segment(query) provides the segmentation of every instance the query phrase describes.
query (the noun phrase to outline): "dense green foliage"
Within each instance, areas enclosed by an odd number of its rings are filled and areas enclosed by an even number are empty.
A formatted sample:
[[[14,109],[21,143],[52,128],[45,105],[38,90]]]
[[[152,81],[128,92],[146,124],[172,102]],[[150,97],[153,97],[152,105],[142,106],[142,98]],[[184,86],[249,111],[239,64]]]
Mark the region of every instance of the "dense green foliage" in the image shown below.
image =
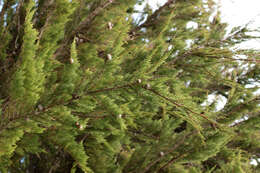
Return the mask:
[[[216,7],[213,1],[194,0],[190,1],[178,0],[170,0],[154,12],[148,5],[143,11],[136,11],[133,5],[144,2],[135,0],[0,0],[0,103],[1,107],[0,130],[0,172],[61,173],[71,172],[102,173],[153,173],[157,172],[168,173],[258,173],[260,168],[249,163],[260,157],[260,136],[259,97],[256,85],[260,81],[259,54],[258,50],[239,49],[235,47],[240,43],[254,38],[247,27],[238,27],[227,33],[226,24],[221,22],[219,13],[215,13]],[[228,100],[223,108],[218,108],[220,98]],[[132,18],[132,14],[140,14],[138,18]],[[214,95],[215,99],[207,99]]]

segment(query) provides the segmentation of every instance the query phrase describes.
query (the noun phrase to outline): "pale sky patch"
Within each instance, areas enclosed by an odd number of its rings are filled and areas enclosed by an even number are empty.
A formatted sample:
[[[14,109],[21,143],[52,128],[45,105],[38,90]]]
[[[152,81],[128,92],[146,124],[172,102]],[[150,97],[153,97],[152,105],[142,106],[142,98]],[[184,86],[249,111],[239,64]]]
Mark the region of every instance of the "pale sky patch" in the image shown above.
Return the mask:
[[[229,27],[228,26],[229,30],[233,27],[240,26],[245,26],[247,23],[251,29],[255,29],[260,28],[260,9],[259,11],[260,4],[260,0],[215,0],[217,4],[218,3],[221,14],[222,21],[228,23]],[[260,47],[260,39],[256,39],[248,42],[243,43],[240,45],[244,48],[250,48],[259,49]],[[155,11],[160,6],[167,2],[167,0],[145,0],[146,4],[147,2]],[[260,36],[260,34],[255,33],[255,36],[256,35]],[[139,6],[139,9],[142,9],[142,6]]]

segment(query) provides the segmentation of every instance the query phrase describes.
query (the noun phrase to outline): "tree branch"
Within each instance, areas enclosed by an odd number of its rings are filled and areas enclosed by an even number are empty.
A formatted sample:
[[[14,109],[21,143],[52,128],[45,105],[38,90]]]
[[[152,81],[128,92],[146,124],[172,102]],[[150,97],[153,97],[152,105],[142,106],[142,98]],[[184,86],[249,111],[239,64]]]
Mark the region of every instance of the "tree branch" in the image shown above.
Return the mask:
[[[114,2],[114,0],[109,0],[107,1],[103,4],[102,4],[93,11],[85,20],[80,23],[78,27],[74,32],[73,34],[75,34],[83,29],[84,29],[90,25],[93,20],[100,12],[102,10]]]
[[[136,83],[131,83],[133,84],[128,84],[120,86],[118,86],[110,88],[106,88],[93,91],[90,91],[85,94],[93,94],[101,92],[105,92],[114,90],[124,88],[130,87],[134,84]]]
[[[210,122],[213,127],[218,127],[218,124],[215,122],[209,119],[208,117],[201,113],[198,113],[194,111],[190,108],[182,104],[178,103],[174,101],[169,98],[162,95],[156,91],[152,89],[150,89],[144,86],[141,87],[145,89],[145,90],[149,90],[150,91],[156,95],[157,95],[166,100],[170,102],[178,107],[182,107],[192,113],[198,115],[204,119],[205,119]]]
[[[142,24],[138,26],[129,32],[132,33],[133,33],[139,30],[143,27],[147,27],[151,25],[156,19],[159,14],[166,8],[169,8],[171,4],[175,3],[176,0],[168,0],[165,4],[155,11],[152,15],[148,17],[146,21]]]
[[[63,44],[58,48],[53,56],[54,59],[62,53],[67,45],[71,45],[70,44],[77,33],[84,29],[88,28],[97,15],[105,8],[114,2],[116,0],[107,0],[106,2],[102,4],[98,7],[91,13],[87,16],[87,18],[80,23],[77,28],[73,31],[72,32],[68,38],[64,40]]]
[[[43,27],[40,29],[38,39],[39,41],[41,38],[43,33],[48,25],[53,14],[53,11],[51,11],[47,16],[47,18]],[[47,8],[53,4],[54,0],[49,1],[51,2],[45,1],[49,3],[46,3],[43,5],[47,7],[45,8]]]
[[[172,164],[177,160],[186,156],[188,154],[182,154],[178,156],[173,158],[164,165],[159,169],[159,172],[168,167]]]
[[[195,133],[196,132],[192,132],[188,134],[186,134],[180,139],[182,140],[176,140],[178,141],[171,149],[164,153],[166,154],[162,155],[159,155],[161,156],[149,164],[145,167],[143,172],[140,173],[147,173],[145,172],[149,171],[149,169],[161,160],[166,156],[173,152],[174,151],[181,145],[184,143],[185,139],[189,137]]]
[[[8,2],[10,1],[5,2],[5,4],[4,2],[2,9],[0,13],[0,23],[1,25],[4,21],[3,17],[4,17],[5,12],[9,5],[9,3]]]

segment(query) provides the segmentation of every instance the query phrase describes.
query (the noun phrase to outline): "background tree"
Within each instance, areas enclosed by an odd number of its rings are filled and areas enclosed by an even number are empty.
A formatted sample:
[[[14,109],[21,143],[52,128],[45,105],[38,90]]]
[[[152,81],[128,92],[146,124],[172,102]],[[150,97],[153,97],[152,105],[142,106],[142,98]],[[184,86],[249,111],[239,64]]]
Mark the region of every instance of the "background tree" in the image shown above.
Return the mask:
[[[149,5],[142,11],[141,17],[133,21],[132,13],[140,13],[133,8],[136,3],[144,3],[140,0],[18,0],[1,0],[0,23],[0,71],[1,114],[0,127],[0,172],[7,172],[53,172],[140,173],[165,172],[169,173],[182,172],[186,173],[213,172],[258,172],[260,167],[251,165],[250,161],[260,157],[259,114],[259,96],[256,92],[258,87],[249,87],[260,81],[259,50],[238,49],[234,47],[244,41],[255,38],[247,27],[237,27],[227,34],[225,29],[227,25],[221,22],[219,12],[214,16],[216,9],[213,0],[201,1],[169,0],[153,13]],[[217,109],[219,101],[218,97],[224,97],[227,101],[223,109]],[[208,101],[209,95],[215,95],[216,99]],[[195,27],[187,27],[192,23]]]

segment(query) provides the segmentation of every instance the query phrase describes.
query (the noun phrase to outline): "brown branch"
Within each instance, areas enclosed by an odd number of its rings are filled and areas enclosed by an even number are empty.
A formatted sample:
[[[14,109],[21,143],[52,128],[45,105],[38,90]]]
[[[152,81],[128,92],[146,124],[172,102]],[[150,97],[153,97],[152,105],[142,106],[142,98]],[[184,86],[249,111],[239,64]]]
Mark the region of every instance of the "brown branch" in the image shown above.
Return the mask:
[[[147,87],[143,86],[141,87],[145,89],[146,89],[168,101],[175,105],[179,107],[183,107],[184,108],[190,112],[194,114],[198,115],[210,122],[213,127],[217,127],[217,124],[208,118],[208,117],[203,114],[198,113],[194,111],[188,107],[182,104],[178,103],[174,101],[169,98],[162,95],[156,91],[152,89],[148,89]],[[120,86],[117,86],[109,88],[100,89],[92,91],[87,91],[86,94],[96,94],[96,93],[112,91],[114,90],[126,88],[131,88],[132,86],[137,84],[137,82],[133,82],[135,83],[132,83]],[[44,108],[40,111],[37,113],[42,113],[46,112],[51,108],[57,105],[64,105],[69,104],[73,101],[80,99],[83,96],[77,96],[75,95],[69,100],[65,102],[63,102],[52,104]],[[35,110],[32,111],[24,115],[22,115],[16,118],[11,120],[6,126],[0,128],[0,131],[5,128],[9,126],[7,125],[16,119],[29,117],[29,115],[35,115]]]
[[[10,1],[6,1],[3,5],[2,9],[0,13],[0,26],[4,23],[5,19],[4,21],[4,16],[6,12],[7,9],[11,6]],[[5,36],[8,32],[7,32],[10,27],[10,23],[9,25],[6,25],[4,30],[4,27],[3,30],[5,32],[2,32],[4,38]],[[18,5],[16,8],[16,12],[14,18],[18,16],[19,18],[19,12],[17,12],[17,10],[22,2],[20,1],[22,0],[19,0]],[[1,44],[0,46],[1,48]]]
[[[178,107],[181,107],[185,109],[194,114],[198,115],[204,119],[205,119],[210,122],[213,127],[218,127],[217,123],[209,119],[208,117],[201,113],[198,113],[194,111],[190,108],[182,104],[178,103],[174,101],[169,98],[162,95],[156,91],[152,89],[150,89],[144,86],[141,87],[143,88],[150,91],[155,94],[166,100],[170,102]]]
[[[203,54],[199,55],[193,52],[192,51],[194,50],[190,50],[188,51],[183,54],[179,56],[178,56],[171,61],[167,63],[170,65],[171,65],[175,64],[177,60],[184,59],[190,56],[196,55],[197,56],[201,56],[199,57],[203,58],[203,56],[210,58],[212,58],[217,59],[222,61],[216,62],[214,63],[228,62],[233,61],[237,61],[252,62],[258,64],[260,63],[260,60],[256,59],[252,59],[248,58],[246,59],[238,58],[222,57],[218,57],[214,55],[213,56],[208,54],[207,56],[207,54]],[[226,59],[227,61],[224,60]],[[231,61],[228,61],[229,60]]]
[[[98,114],[95,115],[87,114],[79,112],[76,112],[72,111],[71,113],[78,116],[83,118],[98,119],[103,119],[107,117],[109,116],[107,115],[96,115]]]
[[[260,112],[260,111],[256,111],[258,112],[251,112],[246,114],[251,116],[249,117],[248,115],[248,119],[243,119],[243,116],[242,118],[243,120],[236,123],[235,122],[229,125],[229,127],[236,127],[244,124],[251,120],[253,118],[255,118],[259,116]]]
[[[54,59],[62,53],[67,45],[70,45],[70,42],[72,42],[72,40],[76,35],[79,32],[84,29],[85,29],[90,26],[90,25],[97,15],[105,8],[114,2],[116,0],[108,0],[103,4],[102,4],[98,7],[91,13],[88,15],[86,19],[82,21],[74,31],[73,30],[71,34],[68,38],[64,40],[63,44],[58,48],[53,56]]]
[[[217,59],[223,60],[221,59],[227,59],[233,61],[241,61],[250,62],[254,62],[258,64],[259,62],[260,64],[260,60],[256,59],[250,59],[246,58],[248,59],[237,58],[223,57],[220,58],[215,56],[206,55],[206,57]]]
[[[101,92],[113,91],[113,90],[125,88],[130,87],[134,84],[135,84],[137,83],[133,83],[131,84],[127,84],[122,86],[118,86],[110,88],[106,88],[97,90],[91,91],[86,92],[86,94],[93,94]]]
[[[47,18],[44,25],[39,32],[38,39],[39,41],[41,39],[42,35],[47,27],[54,12],[53,10],[52,12],[50,12],[47,16]],[[49,3],[46,3],[43,5],[47,7],[45,8],[47,8],[53,4],[54,0],[49,1],[51,2],[45,1]]]
[[[74,95],[70,100],[66,101],[62,101],[58,103],[54,103],[50,105],[45,107],[41,110],[37,112],[37,114],[44,113],[48,111],[52,108],[58,105],[65,105],[69,104],[73,101],[80,99],[83,96],[78,96]],[[106,88],[97,90],[86,92],[86,94],[95,94],[95,93],[111,91],[119,89],[131,87],[138,83],[130,83],[125,85],[112,87],[110,88]],[[36,111],[34,110],[32,110],[32,111],[22,115],[20,115],[12,119],[4,126],[0,126],[0,131],[8,127],[8,125],[12,123],[14,121],[18,119],[25,118],[27,118],[31,116],[36,115]],[[101,116],[100,118],[102,118]]]
[[[233,110],[229,111],[231,112],[225,113],[223,114],[227,117],[229,117],[230,114],[237,112],[239,112],[239,110],[243,109],[245,105],[249,104],[250,103],[255,101],[259,101],[260,99],[260,95],[257,96],[250,100],[244,103],[242,103],[234,107]],[[224,119],[220,119],[219,121],[222,120]],[[231,127],[233,127],[232,125]]]
[[[152,134],[148,135],[141,131],[138,131],[134,129],[133,130],[129,129],[128,130],[129,132],[133,134],[137,134],[142,135],[146,137],[151,138],[158,141],[160,137],[161,136],[156,136]]]
[[[213,127],[218,127],[218,125],[213,121],[208,118],[208,117],[201,113],[198,113],[194,111],[190,108],[182,104],[178,103],[174,101],[169,98],[162,95],[156,91],[150,88],[145,87],[147,86],[142,86],[143,89],[148,90],[164,99],[170,102],[178,107],[182,107],[192,113],[200,116],[205,119],[211,123]],[[89,91],[85,93],[87,94],[95,94],[95,93],[111,91],[118,89],[126,88],[131,87],[137,83],[130,83],[132,84],[121,85],[123,86],[118,86],[110,88],[106,88],[93,91]],[[75,97],[77,98],[72,98],[71,101],[77,99],[81,98],[79,97]]]
[[[20,10],[23,2],[21,0],[17,3],[19,3],[16,10],[17,12],[18,10],[17,15],[17,33],[14,45],[14,48],[17,49],[18,47],[17,43],[19,38],[19,35],[22,27],[21,24],[20,17],[19,13],[20,15]]]
[[[151,25],[156,19],[159,14],[166,8],[170,7],[171,4],[175,3],[175,0],[168,0],[165,4],[155,11],[152,15],[148,17],[146,21],[142,24],[138,26],[129,32],[132,33],[133,33],[139,30],[143,27],[146,27]]]
[[[145,167],[143,172],[140,173],[147,173],[145,172],[149,171],[150,168],[161,160],[166,156],[173,152],[174,151],[181,145],[184,143],[185,139],[194,134],[196,132],[192,132],[188,134],[186,134],[180,139],[182,140],[176,140],[178,141],[170,150],[166,151],[164,155],[159,155],[161,156],[149,164]]]
[[[3,21],[4,23],[4,19],[3,18],[7,8],[9,7],[9,3],[7,3],[10,1],[5,2],[0,13],[0,20],[1,24],[0,22],[1,25]]]
[[[80,23],[78,27],[74,32],[73,34],[75,34],[85,28],[88,27],[93,20],[100,12],[102,10],[115,1],[113,0],[109,0],[107,1],[103,4],[102,4],[93,11],[85,20]]]
[[[175,161],[180,159],[186,156],[188,154],[182,154],[178,156],[173,158],[164,165],[159,169],[159,172],[168,167],[175,162]]]

